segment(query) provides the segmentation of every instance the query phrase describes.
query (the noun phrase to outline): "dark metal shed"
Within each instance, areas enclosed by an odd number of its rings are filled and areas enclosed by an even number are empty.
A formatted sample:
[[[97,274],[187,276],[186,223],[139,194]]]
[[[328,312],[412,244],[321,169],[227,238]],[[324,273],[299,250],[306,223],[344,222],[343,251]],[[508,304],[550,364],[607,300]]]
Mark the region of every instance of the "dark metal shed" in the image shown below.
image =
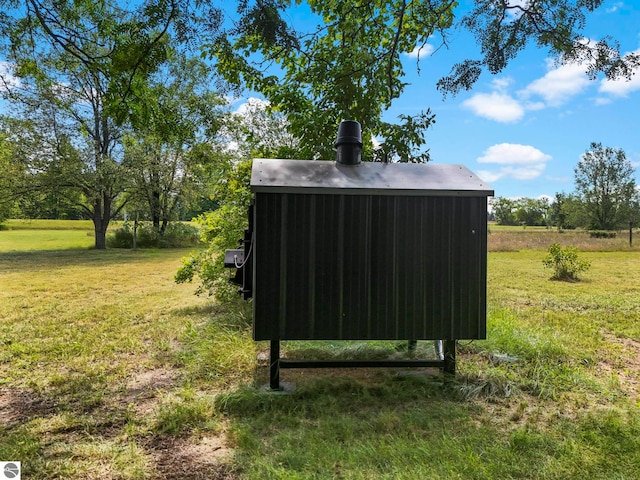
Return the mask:
[[[446,371],[455,372],[455,341],[459,339],[481,339],[486,337],[487,199],[494,191],[463,165],[392,163],[360,163],[358,149],[356,161],[343,162],[339,148],[338,162],[324,161],[255,159],[250,182],[254,197],[243,249],[228,254],[227,266],[242,264],[243,271],[236,278],[246,296],[253,296],[254,340],[271,340],[271,387],[279,388],[279,368],[330,366],[381,366],[387,362],[293,362],[279,359],[279,341],[287,340],[444,340],[446,357],[443,361],[406,361],[406,366],[442,366]]]
[[[486,300],[487,198],[493,191],[466,168],[459,165],[362,163],[352,166],[326,161],[254,160],[251,185],[254,194],[254,336],[255,340],[374,339],[480,339],[486,335]]]

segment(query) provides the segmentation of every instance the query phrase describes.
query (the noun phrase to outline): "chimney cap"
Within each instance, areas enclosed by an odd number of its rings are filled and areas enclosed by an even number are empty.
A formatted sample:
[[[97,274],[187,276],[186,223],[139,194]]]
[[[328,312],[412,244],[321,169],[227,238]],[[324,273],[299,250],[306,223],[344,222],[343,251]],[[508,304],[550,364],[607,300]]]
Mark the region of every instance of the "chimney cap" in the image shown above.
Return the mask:
[[[336,148],[340,145],[347,144],[355,144],[362,146],[361,126],[359,122],[351,120],[342,120],[338,128],[337,139],[334,145]]]

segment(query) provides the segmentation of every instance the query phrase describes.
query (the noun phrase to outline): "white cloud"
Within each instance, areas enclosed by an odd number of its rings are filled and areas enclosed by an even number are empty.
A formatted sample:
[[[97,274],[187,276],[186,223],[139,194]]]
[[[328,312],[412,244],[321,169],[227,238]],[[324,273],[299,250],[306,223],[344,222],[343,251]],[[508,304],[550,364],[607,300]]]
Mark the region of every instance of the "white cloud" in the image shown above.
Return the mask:
[[[434,52],[435,48],[429,44],[425,44],[420,46],[416,46],[413,51],[405,53],[405,55],[411,58],[416,58],[420,59],[430,55]]]
[[[22,84],[20,79],[14,75],[14,65],[8,62],[4,61],[0,61],[0,90],[5,91],[12,88],[20,88]]]
[[[640,70],[637,70],[630,80],[624,78],[620,78],[613,80],[605,79],[601,81],[599,88],[599,92],[609,95],[609,98],[601,98],[597,100],[598,104],[605,104],[609,102],[612,97],[624,98],[634,91],[640,90]],[[640,48],[631,53],[638,55],[640,55]]]
[[[552,63],[549,60],[548,64],[550,69],[544,76],[532,82],[524,89],[519,92],[519,95],[526,99],[535,96],[541,97],[548,106],[559,106],[565,103],[573,97],[581,93],[588,87],[590,82],[585,73],[584,66],[577,64],[566,64],[555,68],[551,68]]]
[[[514,83],[514,79],[511,77],[497,77],[492,80],[492,85],[494,89],[498,91],[503,92],[510,86]]]
[[[506,123],[519,121],[524,115],[525,111],[522,105],[507,93],[493,92],[491,93],[479,93],[464,101],[463,106],[473,111],[476,115],[500,122]]]
[[[512,92],[513,79],[509,77],[497,78],[492,81],[492,93],[477,93],[462,103],[463,107],[469,109],[476,115],[504,123],[518,122],[522,119],[527,111],[539,110],[551,106],[557,107],[569,101],[572,97],[581,93],[589,86],[589,81],[582,66],[575,64],[562,65],[554,68],[552,63],[549,59],[547,73],[542,77],[530,83],[523,89]]]
[[[622,2],[617,2],[605,10],[606,14],[607,12],[608,14],[617,12],[618,10],[624,6],[624,3]]]
[[[267,100],[260,99],[255,97],[248,97],[246,101],[240,104],[236,109],[235,113],[242,115],[250,114],[256,111],[262,111],[266,109],[270,104]]]
[[[511,178],[517,180],[529,180],[537,178],[544,172],[547,161],[551,160],[551,156],[532,146],[517,144],[502,143],[491,146],[477,160],[478,163],[485,164],[495,164],[501,166],[496,170],[483,170],[478,173],[479,177],[489,183],[504,178]]]
[[[491,183],[498,180],[504,176],[501,172],[495,172],[487,170],[479,170],[475,172],[479,178],[485,182],[490,184]]]
[[[505,143],[501,143],[490,147],[476,160],[480,163],[508,164],[525,165],[543,163],[551,159],[551,156],[532,146],[526,145]]]
[[[510,7],[516,6],[526,10],[530,4],[530,0],[510,0],[507,2]],[[522,10],[517,8],[508,10],[508,13],[511,18],[519,18],[522,14]]]

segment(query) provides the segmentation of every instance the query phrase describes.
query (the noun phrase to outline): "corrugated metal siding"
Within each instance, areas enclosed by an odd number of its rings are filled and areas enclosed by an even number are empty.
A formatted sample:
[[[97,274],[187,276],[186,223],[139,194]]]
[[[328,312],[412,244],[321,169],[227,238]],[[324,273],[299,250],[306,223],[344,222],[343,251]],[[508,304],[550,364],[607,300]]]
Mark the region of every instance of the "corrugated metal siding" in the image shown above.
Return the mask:
[[[254,338],[258,340],[381,339],[469,339],[484,338],[486,333],[486,197],[441,197],[256,193],[255,202]]]

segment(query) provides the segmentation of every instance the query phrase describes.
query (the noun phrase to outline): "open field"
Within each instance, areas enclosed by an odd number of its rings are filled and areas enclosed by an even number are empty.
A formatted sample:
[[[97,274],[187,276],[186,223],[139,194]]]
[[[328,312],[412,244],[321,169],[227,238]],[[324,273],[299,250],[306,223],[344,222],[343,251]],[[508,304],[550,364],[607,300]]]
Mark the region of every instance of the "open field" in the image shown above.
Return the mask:
[[[267,345],[251,341],[249,308],[240,302],[221,306],[192,295],[193,286],[173,284],[173,277],[186,251],[96,251],[84,248],[49,251],[27,248],[4,236],[12,231],[0,231],[0,460],[20,460],[27,479],[330,479],[640,479],[640,249],[592,244],[583,255],[593,264],[580,283],[553,282],[542,265],[546,245],[532,250],[531,245],[546,243],[552,237],[530,238],[517,248],[497,249],[489,255],[489,339],[471,343],[461,342],[457,378],[445,379],[432,370],[285,371],[282,380],[295,383],[295,390],[286,396],[264,392]],[[331,354],[378,355],[386,350],[397,355],[394,344],[380,342],[361,345],[326,342],[321,347]],[[303,355],[309,344],[287,343],[285,353]],[[430,342],[420,342],[419,353],[431,354]],[[491,232],[494,239],[506,232]]]
[[[93,224],[91,220],[58,220],[38,219],[34,220],[28,219],[10,219],[2,223],[2,230],[52,230],[57,231],[80,230],[89,232],[93,232]]]
[[[0,252],[36,250],[60,250],[89,248],[94,245],[93,223],[91,221],[79,220],[7,220],[0,228]]]
[[[546,250],[552,243],[556,242],[563,246],[572,245],[583,251],[640,251],[640,230],[634,229],[630,246],[629,231],[618,231],[616,238],[591,238],[589,232],[584,230],[566,230],[559,232],[555,229],[551,229],[543,227],[516,227],[489,225],[488,246],[489,251],[516,251],[528,249],[539,249]]]

